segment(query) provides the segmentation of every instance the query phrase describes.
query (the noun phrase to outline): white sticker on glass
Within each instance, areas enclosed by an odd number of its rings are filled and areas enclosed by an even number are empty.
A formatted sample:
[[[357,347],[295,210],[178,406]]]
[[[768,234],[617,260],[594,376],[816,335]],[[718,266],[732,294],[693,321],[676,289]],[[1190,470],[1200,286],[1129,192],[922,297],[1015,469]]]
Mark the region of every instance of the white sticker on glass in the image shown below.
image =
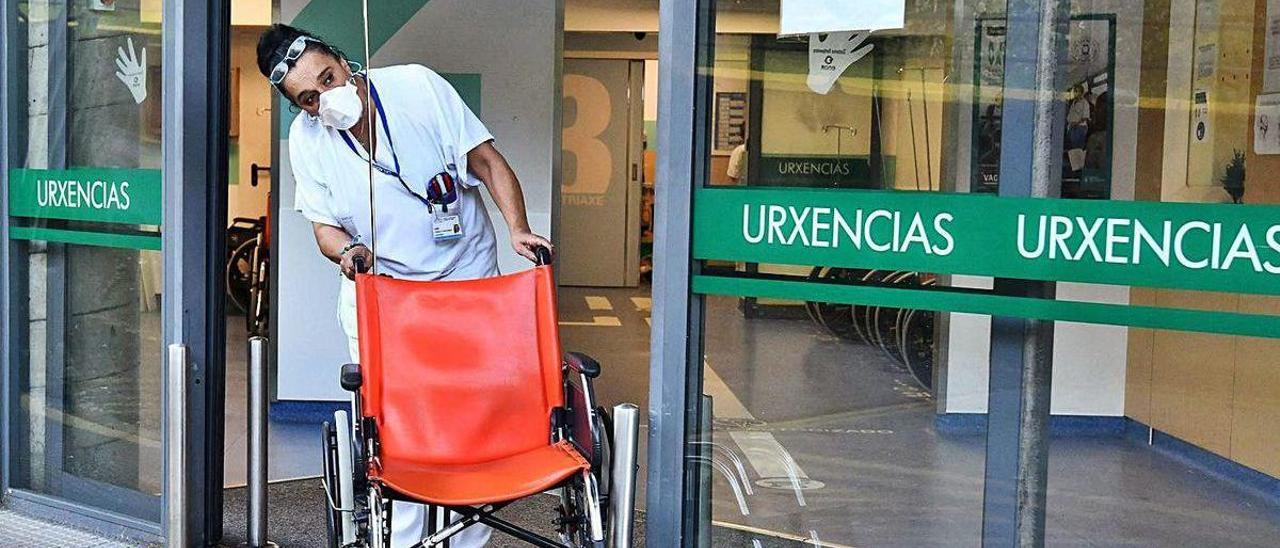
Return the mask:
[[[870,53],[874,46],[870,44],[863,46],[870,35],[870,31],[846,31],[811,35],[809,39],[810,67],[807,85],[814,92],[825,95],[830,92],[836,82],[852,64]]]
[[[137,104],[141,104],[147,97],[147,84],[146,80],[147,54],[146,47],[142,48],[140,60],[135,50],[132,38],[127,38],[128,52],[118,47],[118,56],[116,63],[118,70],[116,75],[126,86]]]

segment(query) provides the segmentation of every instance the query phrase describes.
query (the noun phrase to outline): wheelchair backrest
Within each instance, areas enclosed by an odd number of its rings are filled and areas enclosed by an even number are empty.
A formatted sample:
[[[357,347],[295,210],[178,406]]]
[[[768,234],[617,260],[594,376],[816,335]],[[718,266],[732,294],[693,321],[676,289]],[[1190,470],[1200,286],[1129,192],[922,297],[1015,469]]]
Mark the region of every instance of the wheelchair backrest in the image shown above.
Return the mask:
[[[563,405],[563,375],[553,280],[550,267],[539,267],[519,273],[474,281],[417,282],[363,275],[356,279],[361,358],[363,414],[376,420],[383,458],[440,464],[482,463],[550,444],[551,409]]]

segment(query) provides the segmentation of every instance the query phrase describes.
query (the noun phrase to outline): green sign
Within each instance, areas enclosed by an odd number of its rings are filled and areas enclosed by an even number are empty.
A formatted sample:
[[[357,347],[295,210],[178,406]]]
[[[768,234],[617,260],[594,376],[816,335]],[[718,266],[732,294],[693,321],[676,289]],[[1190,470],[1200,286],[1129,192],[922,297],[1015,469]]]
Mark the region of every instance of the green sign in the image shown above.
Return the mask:
[[[905,270],[1055,281],[1066,281],[1280,295],[1280,211],[1277,207],[1245,205],[1031,199],[1015,199],[969,194],[797,189],[747,189],[700,190],[695,201],[694,251],[695,258],[764,263]]]
[[[854,188],[871,188],[874,182],[869,158],[863,157],[841,156],[799,156],[761,155],[759,174],[752,174],[751,184],[763,186],[794,186]]]
[[[39,219],[52,219],[135,225],[161,225],[162,214],[161,175],[160,170],[100,168],[79,168],[64,170],[10,169],[8,190],[9,216]]]
[[[724,189],[701,189],[695,194],[693,251],[695,259],[912,271],[1280,295],[1280,215],[1276,207],[1262,206],[1000,198],[988,195],[787,188]],[[708,274],[693,276],[693,291],[703,294],[742,296],[908,308],[1261,337],[1280,338],[1280,316],[1069,301],[1002,295],[980,290],[945,287],[910,288],[822,283],[797,279]]]

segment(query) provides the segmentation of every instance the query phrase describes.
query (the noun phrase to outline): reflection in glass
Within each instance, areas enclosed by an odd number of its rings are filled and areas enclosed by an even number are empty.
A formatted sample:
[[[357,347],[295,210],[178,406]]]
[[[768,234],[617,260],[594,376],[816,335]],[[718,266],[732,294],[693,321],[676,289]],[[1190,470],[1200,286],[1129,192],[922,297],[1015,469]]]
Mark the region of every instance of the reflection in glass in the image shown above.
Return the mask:
[[[22,307],[27,321],[15,329],[15,344],[24,349],[17,362],[19,411],[11,430],[13,486],[158,523],[162,464],[160,458],[161,253],[156,250],[158,226],[121,225],[102,215],[90,220],[11,217],[10,224],[58,235],[56,239],[18,241],[14,283],[27,294]],[[158,170],[161,164],[160,123],[160,2],[122,3],[18,1],[18,44],[27,50],[16,57],[26,61],[5,79],[24,83],[26,99],[16,118],[21,125],[18,168],[40,170],[124,168]],[[156,207],[136,187],[127,208]]]

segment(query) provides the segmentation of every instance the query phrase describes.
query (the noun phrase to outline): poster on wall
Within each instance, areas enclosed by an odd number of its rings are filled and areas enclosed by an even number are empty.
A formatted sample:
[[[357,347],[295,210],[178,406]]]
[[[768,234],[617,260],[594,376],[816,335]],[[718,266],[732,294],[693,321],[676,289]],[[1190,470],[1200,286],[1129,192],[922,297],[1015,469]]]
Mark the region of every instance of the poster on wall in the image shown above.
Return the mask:
[[[1280,92],[1280,0],[1268,0],[1267,6],[1266,19],[1265,61],[1263,79],[1263,93],[1273,93]]]
[[[1072,17],[1068,46],[1065,134],[1063,140],[1063,198],[1110,198],[1113,136],[1111,130],[1113,122],[1115,59],[1115,21],[1111,16],[1078,15]],[[1005,51],[1007,28],[1004,19],[978,19],[975,77],[977,93],[974,109],[973,165],[971,191],[993,193],[999,189]]]
[[[718,92],[716,98],[715,150],[719,152],[726,152],[731,151],[736,147],[745,143],[746,135],[747,105],[747,94],[742,92]]]
[[[1256,104],[1254,122],[1254,153],[1261,155],[1280,155],[1280,94],[1258,95]]]

